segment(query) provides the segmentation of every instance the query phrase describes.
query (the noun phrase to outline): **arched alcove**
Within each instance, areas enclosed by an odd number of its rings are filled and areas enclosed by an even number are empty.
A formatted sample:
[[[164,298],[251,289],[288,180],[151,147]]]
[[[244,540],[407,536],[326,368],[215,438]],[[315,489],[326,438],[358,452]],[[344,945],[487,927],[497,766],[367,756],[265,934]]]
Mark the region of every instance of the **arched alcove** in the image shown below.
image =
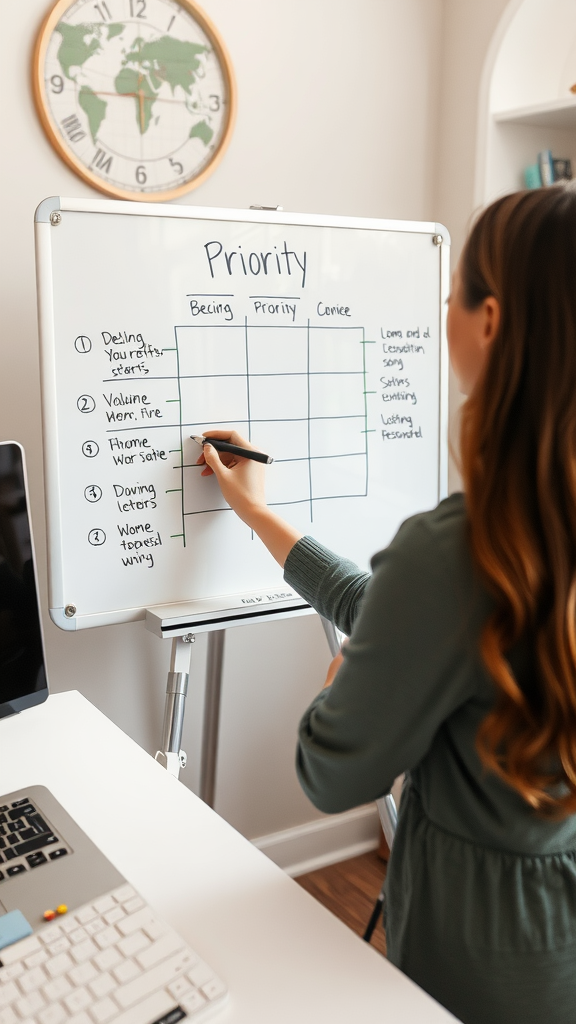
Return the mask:
[[[512,0],[503,16],[487,61],[480,104],[476,197],[479,202],[485,202],[504,192],[524,187],[524,167],[536,162],[539,150],[551,149],[555,157],[570,157],[576,175],[576,95],[569,90],[576,81],[576,3],[572,0]]]

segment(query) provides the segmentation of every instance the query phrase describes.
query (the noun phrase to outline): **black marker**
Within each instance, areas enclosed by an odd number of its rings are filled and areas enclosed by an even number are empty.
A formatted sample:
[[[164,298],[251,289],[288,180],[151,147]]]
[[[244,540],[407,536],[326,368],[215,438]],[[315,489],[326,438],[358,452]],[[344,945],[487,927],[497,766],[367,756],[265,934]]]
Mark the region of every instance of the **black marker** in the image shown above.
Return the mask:
[[[209,438],[197,435],[191,435],[191,438],[201,445],[210,444],[218,451],[228,453],[269,465],[273,463],[273,458],[261,452],[243,448],[225,441]]]

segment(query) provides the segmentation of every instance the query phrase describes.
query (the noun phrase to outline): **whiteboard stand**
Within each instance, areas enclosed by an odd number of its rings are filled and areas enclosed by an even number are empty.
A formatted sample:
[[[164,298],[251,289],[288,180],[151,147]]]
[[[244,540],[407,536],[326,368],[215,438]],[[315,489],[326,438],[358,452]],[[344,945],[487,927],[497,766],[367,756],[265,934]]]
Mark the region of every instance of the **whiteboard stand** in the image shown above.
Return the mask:
[[[188,687],[192,645],[195,641],[194,634],[189,633],[172,639],[170,670],[168,674],[161,748],[154,757],[172,775],[178,779],[180,768],[186,767],[187,755],[181,748],[182,734],[186,699]]]
[[[211,808],[214,804],[225,632],[224,623],[239,625],[248,622],[270,621],[313,613],[311,607],[290,588],[285,587],[280,591],[259,592],[205,601],[188,602],[179,605],[157,606],[146,611],[146,627],[162,639],[170,638],[172,642],[170,669],[168,674],[161,748],[154,758],[177,779],[180,769],[186,766],[187,755],[181,748],[183,725],[189,677],[192,645],[198,632],[209,632],[205,688],[204,714],[201,745],[201,762],[199,795]]]
[[[172,638],[171,664],[168,675],[161,748],[154,757],[173,777],[178,778],[180,769],[186,767],[187,756],[181,745],[192,648],[196,638],[192,632]],[[209,806],[214,808],[217,765],[225,633],[226,629],[213,629],[209,631],[203,719],[199,796]],[[394,798],[391,793],[376,801],[384,835],[391,851],[397,825],[397,808]],[[340,652],[342,644],[342,636],[334,624],[324,616],[320,616],[332,658]]]
[[[195,638],[193,632],[172,638],[170,670],[168,674],[161,748],[154,757],[169,773],[178,779],[180,769],[186,767],[187,756],[181,745],[192,648]],[[208,643],[201,752],[199,796],[209,806],[214,808],[217,765],[225,635],[226,629],[212,629],[208,635]],[[391,850],[397,821],[397,811],[394,799],[390,794],[377,801],[382,826],[388,845]],[[333,623],[325,617],[320,616],[331,654],[334,658],[341,650],[342,636]]]
[[[172,775],[177,779],[181,768],[186,768],[187,754],[181,747],[185,708],[189,680],[192,646],[196,638],[192,632],[172,639],[171,662],[167,682],[161,749],[156,752],[155,759]],[[200,797],[212,808],[214,804],[219,728],[225,629],[209,631],[205,689],[204,714],[201,746]]]

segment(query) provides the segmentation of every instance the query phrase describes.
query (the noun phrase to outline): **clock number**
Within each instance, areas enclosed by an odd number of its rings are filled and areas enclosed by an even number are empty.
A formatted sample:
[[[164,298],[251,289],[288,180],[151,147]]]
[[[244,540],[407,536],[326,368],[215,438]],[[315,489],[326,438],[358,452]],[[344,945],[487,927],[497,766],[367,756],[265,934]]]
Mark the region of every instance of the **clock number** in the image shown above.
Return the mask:
[[[50,78],[50,82],[53,94],[61,94],[64,88],[64,83],[63,78],[59,75],[54,75]]]
[[[61,124],[65,131],[68,138],[71,142],[80,142],[86,135],[79,120],[76,115],[72,114],[62,120]]]
[[[94,7],[97,11],[100,17],[103,21],[112,20],[112,16],[105,1],[106,0],[101,0],[101,2],[94,4]]]
[[[130,10],[130,17],[132,18],[136,17],[141,19],[146,18],[146,0],[129,0]],[[137,8],[136,13],[135,13],[134,9]]]
[[[169,158],[170,165],[174,170],[177,176],[180,176],[183,172],[183,165],[179,162],[171,158]]]
[[[139,165],[136,169],[135,175],[137,180],[138,184],[143,185],[146,183],[147,179],[145,168],[143,165]]]
[[[213,94],[209,96],[210,103],[209,104],[209,110],[212,112],[219,112],[221,105],[221,101],[220,96]]]
[[[102,149],[98,148],[91,162],[94,165],[101,171],[107,174],[110,173],[113,157],[109,155]]]

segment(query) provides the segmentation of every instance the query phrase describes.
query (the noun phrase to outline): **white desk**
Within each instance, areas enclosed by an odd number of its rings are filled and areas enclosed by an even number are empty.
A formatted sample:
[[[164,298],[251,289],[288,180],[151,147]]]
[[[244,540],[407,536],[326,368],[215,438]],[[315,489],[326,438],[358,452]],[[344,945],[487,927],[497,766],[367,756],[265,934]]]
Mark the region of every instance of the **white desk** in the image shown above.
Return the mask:
[[[220,1024],[353,1024],[444,1024],[455,1019],[356,936],[158,764],[77,692],[52,695],[45,704],[0,722],[0,794],[34,784],[46,785],[85,831],[163,917],[179,931],[229,985],[230,1001],[213,1019]],[[154,822],[154,840],[149,839],[147,822]]]

